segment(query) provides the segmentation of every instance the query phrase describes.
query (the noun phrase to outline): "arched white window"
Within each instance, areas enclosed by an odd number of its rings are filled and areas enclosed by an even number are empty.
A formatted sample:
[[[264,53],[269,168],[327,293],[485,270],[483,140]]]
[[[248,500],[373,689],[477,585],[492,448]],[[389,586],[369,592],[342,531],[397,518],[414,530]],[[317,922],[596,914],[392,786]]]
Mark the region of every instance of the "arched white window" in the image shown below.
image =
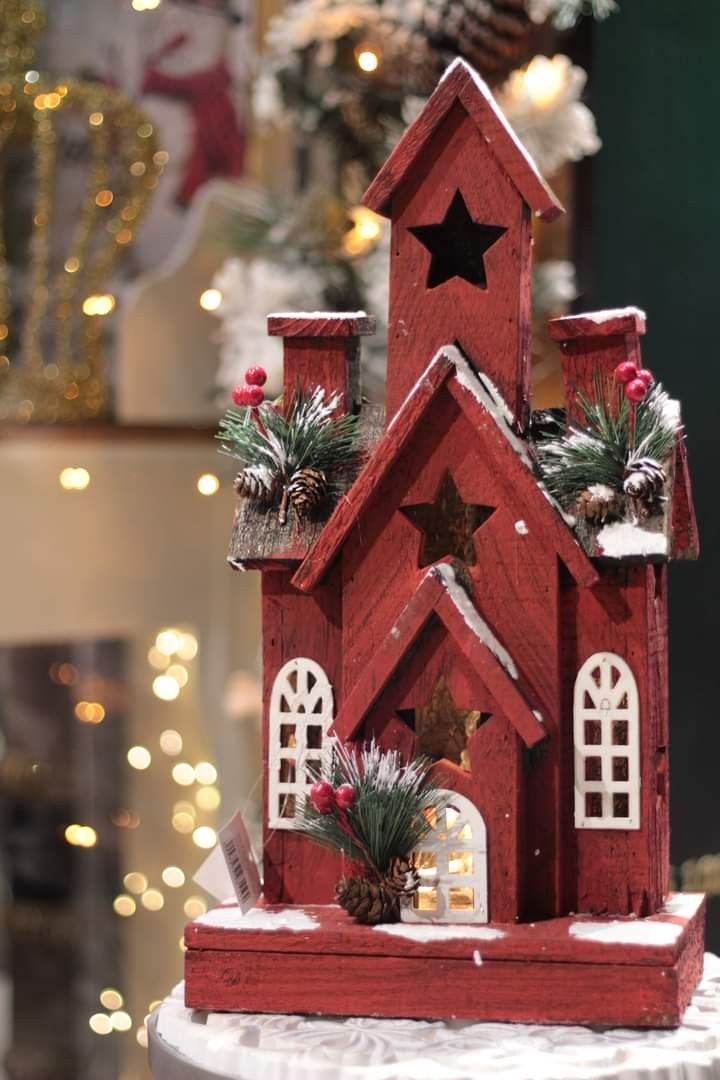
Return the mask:
[[[445,793],[452,795],[452,801],[437,817],[432,831],[414,855],[421,879],[421,886],[409,905],[402,909],[401,917],[403,922],[484,923],[488,921],[486,828],[482,817],[474,805],[466,798],[453,792]]]
[[[327,676],[319,664],[307,658],[296,658],[287,662],[279,671],[273,684],[270,704],[268,766],[269,774],[268,822],[270,828],[289,829],[295,828],[295,814],[300,798],[305,796],[315,779],[312,769],[321,761],[334,741],[326,734],[333,720],[333,691]]]
[[[593,655],[583,664],[576,679],[574,694],[575,818],[575,827],[581,829],[640,829],[639,707],[636,681],[626,661],[613,653],[601,652]]]

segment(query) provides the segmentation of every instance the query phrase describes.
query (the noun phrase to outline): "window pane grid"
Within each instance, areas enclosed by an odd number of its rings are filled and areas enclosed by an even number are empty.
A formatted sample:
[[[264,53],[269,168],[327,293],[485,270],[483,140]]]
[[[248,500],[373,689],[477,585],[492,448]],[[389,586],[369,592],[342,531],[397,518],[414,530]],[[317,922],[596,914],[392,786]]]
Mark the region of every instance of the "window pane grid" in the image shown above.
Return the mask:
[[[611,653],[599,653],[589,658],[579,672],[575,686],[574,713],[575,767],[575,824],[577,828],[636,829],[640,827],[639,812],[639,723],[637,687],[630,669],[623,659]]]
[[[487,897],[486,840],[484,823],[478,811],[470,801],[453,793],[452,817],[441,816],[436,825],[415,854],[420,869],[421,887],[412,904],[402,910],[403,922],[437,922],[482,923],[488,920]],[[465,856],[467,863],[459,867]]]
[[[271,697],[269,729],[269,765],[268,824],[270,828],[295,829],[295,815],[315,779],[315,771],[329,752],[334,741],[327,733],[333,719],[333,698],[330,683],[320,665],[309,659],[299,658],[286,663],[276,677]]]

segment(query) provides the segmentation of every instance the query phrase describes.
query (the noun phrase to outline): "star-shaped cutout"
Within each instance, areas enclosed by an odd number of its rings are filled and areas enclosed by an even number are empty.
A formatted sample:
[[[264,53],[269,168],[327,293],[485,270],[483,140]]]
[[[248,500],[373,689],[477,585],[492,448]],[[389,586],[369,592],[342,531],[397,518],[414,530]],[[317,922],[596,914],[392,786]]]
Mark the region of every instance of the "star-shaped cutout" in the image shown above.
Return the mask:
[[[417,754],[435,761],[446,759],[468,771],[470,767],[468,744],[471,737],[491,714],[473,709],[461,709],[456,706],[444,676],[440,675],[426,706],[399,711],[399,716],[415,733],[417,741]]]
[[[420,566],[424,567],[441,559],[454,556],[468,565],[474,565],[477,560],[474,542],[474,533],[495,512],[495,507],[463,502],[452,476],[446,472],[435,502],[401,507],[401,511],[407,518],[423,535],[420,557]]]
[[[457,276],[482,289],[487,289],[487,279],[484,260],[485,253],[508,230],[504,227],[476,222],[471,217],[462,195],[458,189],[441,223],[411,227],[409,230],[432,254],[427,280],[427,289],[433,289]]]

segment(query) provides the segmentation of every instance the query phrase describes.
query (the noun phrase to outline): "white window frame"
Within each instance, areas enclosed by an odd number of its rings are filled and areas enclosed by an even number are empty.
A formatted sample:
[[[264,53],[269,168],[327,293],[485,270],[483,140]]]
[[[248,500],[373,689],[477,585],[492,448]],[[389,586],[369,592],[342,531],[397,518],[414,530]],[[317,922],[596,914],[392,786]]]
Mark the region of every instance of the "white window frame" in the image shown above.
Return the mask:
[[[268,824],[271,829],[293,830],[296,826],[295,817],[282,816],[288,796],[294,796],[296,812],[300,801],[306,797],[314,779],[307,773],[307,766],[314,762],[320,764],[326,757],[335,741],[328,733],[334,717],[333,690],[327,675],[318,662],[299,656],[287,662],[276,675],[272,689],[269,715],[268,778]],[[282,729],[283,725],[294,725],[295,746],[282,746]],[[311,725],[321,727],[320,747],[308,747],[308,729]],[[295,772],[294,780],[281,781],[280,772],[284,761],[291,762]],[[290,680],[295,681],[295,690]]]
[[[635,830],[640,828],[639,701],[636,681],[628,664],[622,657],[610,652],[598,652],[589,657],[579,670],[575,683],[574,696],[575,828],[580,829],[610,829]],[[614,814],[614,795],[627,794],[628,814],[622,818]],[[595,794],[601,798],[601,816],[588,816],[586,796]],[[618,721],[627,723],[627,744],[613,742],[615,729],[613,725]],[[614,779],[613,759],[627,759],[627,779]],[[591,758],[599,759],[600,777],[593,779],[586,779],[586,762]],[[600,743],[586,742],[586,726],[588,722],[599,726]]]
[[[401,921],[409,923],[454,923],[471,924],[488,922],[487,869],[487,843],[486,826],[481,814],[469,799],[454,792],[444,791],[451,801],[446,809],[439,816],[437,825],[415,853],[416,857],[423,853],[433,854],[436,860],[436,870],[420,870],[421,888],[436,889],[437,909],[432,911],[418,909],[412,906],[412,899],[401,911]],[[472,911],[452,909],[450,905],[450,888],[471,887],[474,891],[474,906]],[[449,859],[450,853],[472,852],[473,858],[473,872],[465,874],[450,871]],[[465,826],[469,826],[471,834],[468,838],[460,836]],[[452,812],[453,821],[447,822],[447,810]]]

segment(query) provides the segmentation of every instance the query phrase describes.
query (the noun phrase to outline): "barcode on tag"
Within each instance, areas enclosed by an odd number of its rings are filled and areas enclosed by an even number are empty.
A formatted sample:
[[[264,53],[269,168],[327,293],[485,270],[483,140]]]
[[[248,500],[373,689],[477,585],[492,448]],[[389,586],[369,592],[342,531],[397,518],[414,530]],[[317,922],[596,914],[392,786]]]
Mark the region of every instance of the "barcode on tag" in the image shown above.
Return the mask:
[[[247,829],[239,811],[219,830],[219,839],[221,848],[239,905],[244,915],[254,907],[261,895],[261,881],[256,861],[253,854]]]

